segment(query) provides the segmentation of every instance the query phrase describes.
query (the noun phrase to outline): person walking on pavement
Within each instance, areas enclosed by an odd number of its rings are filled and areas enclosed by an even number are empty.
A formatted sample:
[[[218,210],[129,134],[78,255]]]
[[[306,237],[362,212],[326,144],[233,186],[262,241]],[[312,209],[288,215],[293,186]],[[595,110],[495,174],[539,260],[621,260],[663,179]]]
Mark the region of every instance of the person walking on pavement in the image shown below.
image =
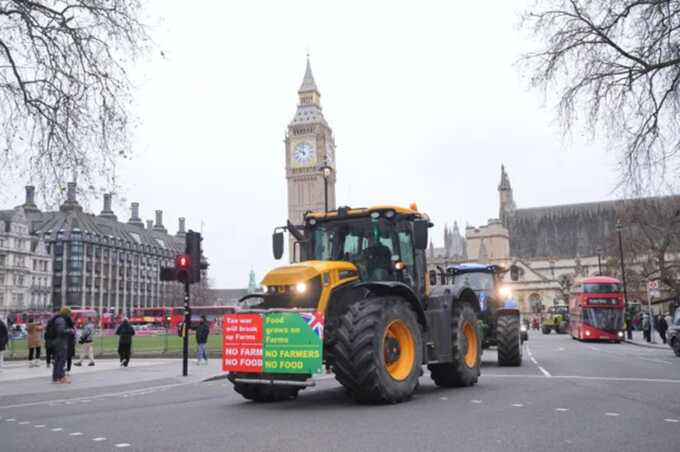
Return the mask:
[[[666,334],[667,328],[668,330],[668,325],[666,321],[664,316],[660,313],[656,322],[656,328],[662,340],[663,344],[667,344]]]
[[[42,333],[43,329],[42,325],[38,322],[34,322],[34,318],[29,318],[27,326],[27,344],[29,351],[28,357],[29,363],[29,367],[35,367],[39,366],[41,350]]]
[[[129,323],[127,318],[125,317],[122,322],[117,328],[116,333],[119,337],[118,351],[121,367],[128,367],[131,355],[132,338],[135,334],[135,331]]]
[[[651,325],[649,315],[645,313],[642,318],[642,328],[644,340],[648,341],[646,342],[651,342]]]
[[[70,376],[71,371],[72,367],[73,359],[75,355],[76,331],[75,326],[73,321],[70,316],[65,317],[67,328],[73,331],[73,334],[69,335],[68,340],[67,348],[66,365],[66,375]]]
[[[68,327],[71,310],[67,307],[62,307],[57,315],[50,320],[47,327],[47,333],[48,337],[51,342],[54,364],[53,362],[52,379],[53,383],[67,384],[72,382],[65,376],[65,368],[70,337],[75,335],[75,331]]]
[[[94,366],[95,364],[94,360],[93,341],[94,334],[95,328],[93,323],[91,319],[88,319],[82,330],[79,341],[78,341],[81,346],[80,351],[80,360],[74,364],[77,366],[81,367],[86,355],[89,359],[89,363],[88,366]]]
[[[7,327],[2,318],[0,316],[0,370],[1,372],[3,367],[4,361],[4,355],[7,343],[8,343],[9,335]]]
[[[198,326],[196,330],[197,351],[197,355],[196,364],[198,365],[203,364],[208,365],[208,358],[206,348],[208,338],[210,330],[207,320],[205,316],[201,316],[201,321]]]

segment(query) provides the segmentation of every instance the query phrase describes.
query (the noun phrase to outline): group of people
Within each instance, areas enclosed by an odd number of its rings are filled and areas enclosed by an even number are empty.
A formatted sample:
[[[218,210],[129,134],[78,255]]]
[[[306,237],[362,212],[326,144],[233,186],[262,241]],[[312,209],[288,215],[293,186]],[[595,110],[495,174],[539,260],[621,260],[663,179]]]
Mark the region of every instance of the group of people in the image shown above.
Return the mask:
[[[656,314],[652,320],[648,313],[643,313],[642,316],[641,324],[644,340],[648,342],[652,342],[652,322],[654,327],[654,328],[659,334],[663,343],[666,344],[667,340],[666,333],[669,327],[672,323],[672,317],[670,313],[664,314]]]
[[[94,339],[96,327],[89,318],[78,333],[71,316],[71,310],[67,307],[62,307],[45,325],[31,318],[27,319],[26,329],[29,367],[38,367],[44,342],[46,367],[52,368],[52,382],[62,384],[67,384],[71,383],[69,376],[73,365],[82,366],[87,357],[88,366],[95,366],[94,353]],[[118,352],[121,367],[128,367],[131,357],[132,341],[135,331],[126,318],[117,328],[116,333],[119,337]],[[9,339],[9,332],[6,325],[0,317],[0,371],[4,363],[4,355]],[[76,353],[76,341],[80,346],[80,361],[73,362]]]

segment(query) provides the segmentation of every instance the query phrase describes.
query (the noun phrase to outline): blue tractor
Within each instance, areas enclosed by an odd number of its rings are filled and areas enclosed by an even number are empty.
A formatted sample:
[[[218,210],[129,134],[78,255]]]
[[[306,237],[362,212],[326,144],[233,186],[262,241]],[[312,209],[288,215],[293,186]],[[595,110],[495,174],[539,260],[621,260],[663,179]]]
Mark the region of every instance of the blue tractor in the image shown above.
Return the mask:
[[[517,302],[513,299],[511,288],[502,283],[502,277],[509,270],[504,267],[497,265],[475,264],[460,264],[447,267],[445,272],[440,268],[441,276],[440,281],[455,287],[467,287],[473,290],[478,298],[480,307],[479,320],[482,337],[482,345],[484,349],[496,345],[498,353],[498,365],[503,366],[520,366],[522,362],[522,342],[528,339],[526,328],[522,326],[520,311]]]

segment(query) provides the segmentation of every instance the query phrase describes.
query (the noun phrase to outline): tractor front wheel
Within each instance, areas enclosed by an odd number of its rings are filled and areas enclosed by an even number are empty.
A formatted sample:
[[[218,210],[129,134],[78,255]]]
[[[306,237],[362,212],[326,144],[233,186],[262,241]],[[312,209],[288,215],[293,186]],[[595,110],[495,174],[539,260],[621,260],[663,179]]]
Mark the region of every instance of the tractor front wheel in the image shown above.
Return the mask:
[[[471,386],[477,383],[480,372],[481,350],[481,342],[477,324],[477,317],[473,308],[467,303],[460,303],[453,307],[452,316],[452,349],[453,361],[449,363],[440,363],[428,365],[432,378],[436,385],[443,387],[454,387]]]
[[[404,299],[397,297],[380,297],[367,299],[354,303],[340,319],[333,348],[333,360],[332,367],[337,379],[355,400],[366,403],[399,403],[411,397],[418,385],[418,379],[422,373],[423,351],[421,328],[412,309]]]
[[[497,341],[498,363],[501,366],[520,366],[522,363],[522,350],[520,324],[519,316],[513,315],[502,315],[498,317],[496,335],[497,333]]]

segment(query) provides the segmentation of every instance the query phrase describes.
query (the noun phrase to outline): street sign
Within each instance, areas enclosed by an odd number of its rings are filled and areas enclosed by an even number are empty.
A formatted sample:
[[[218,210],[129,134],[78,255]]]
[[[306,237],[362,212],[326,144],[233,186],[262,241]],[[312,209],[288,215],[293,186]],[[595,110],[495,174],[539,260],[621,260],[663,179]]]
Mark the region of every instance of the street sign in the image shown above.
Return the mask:
[[[314,374],[322,371],[323,336],[324,316],[319,312],[268,312],[252,314],[241,313],[237,314],[225,314],[223,324],[223,370],[232,372],[263,373]]]
[[[654,280],[652,281],[648,281],[647,283],[647,287],[648,291],[658,291],[659,287],[659,283],[658,280]]]

